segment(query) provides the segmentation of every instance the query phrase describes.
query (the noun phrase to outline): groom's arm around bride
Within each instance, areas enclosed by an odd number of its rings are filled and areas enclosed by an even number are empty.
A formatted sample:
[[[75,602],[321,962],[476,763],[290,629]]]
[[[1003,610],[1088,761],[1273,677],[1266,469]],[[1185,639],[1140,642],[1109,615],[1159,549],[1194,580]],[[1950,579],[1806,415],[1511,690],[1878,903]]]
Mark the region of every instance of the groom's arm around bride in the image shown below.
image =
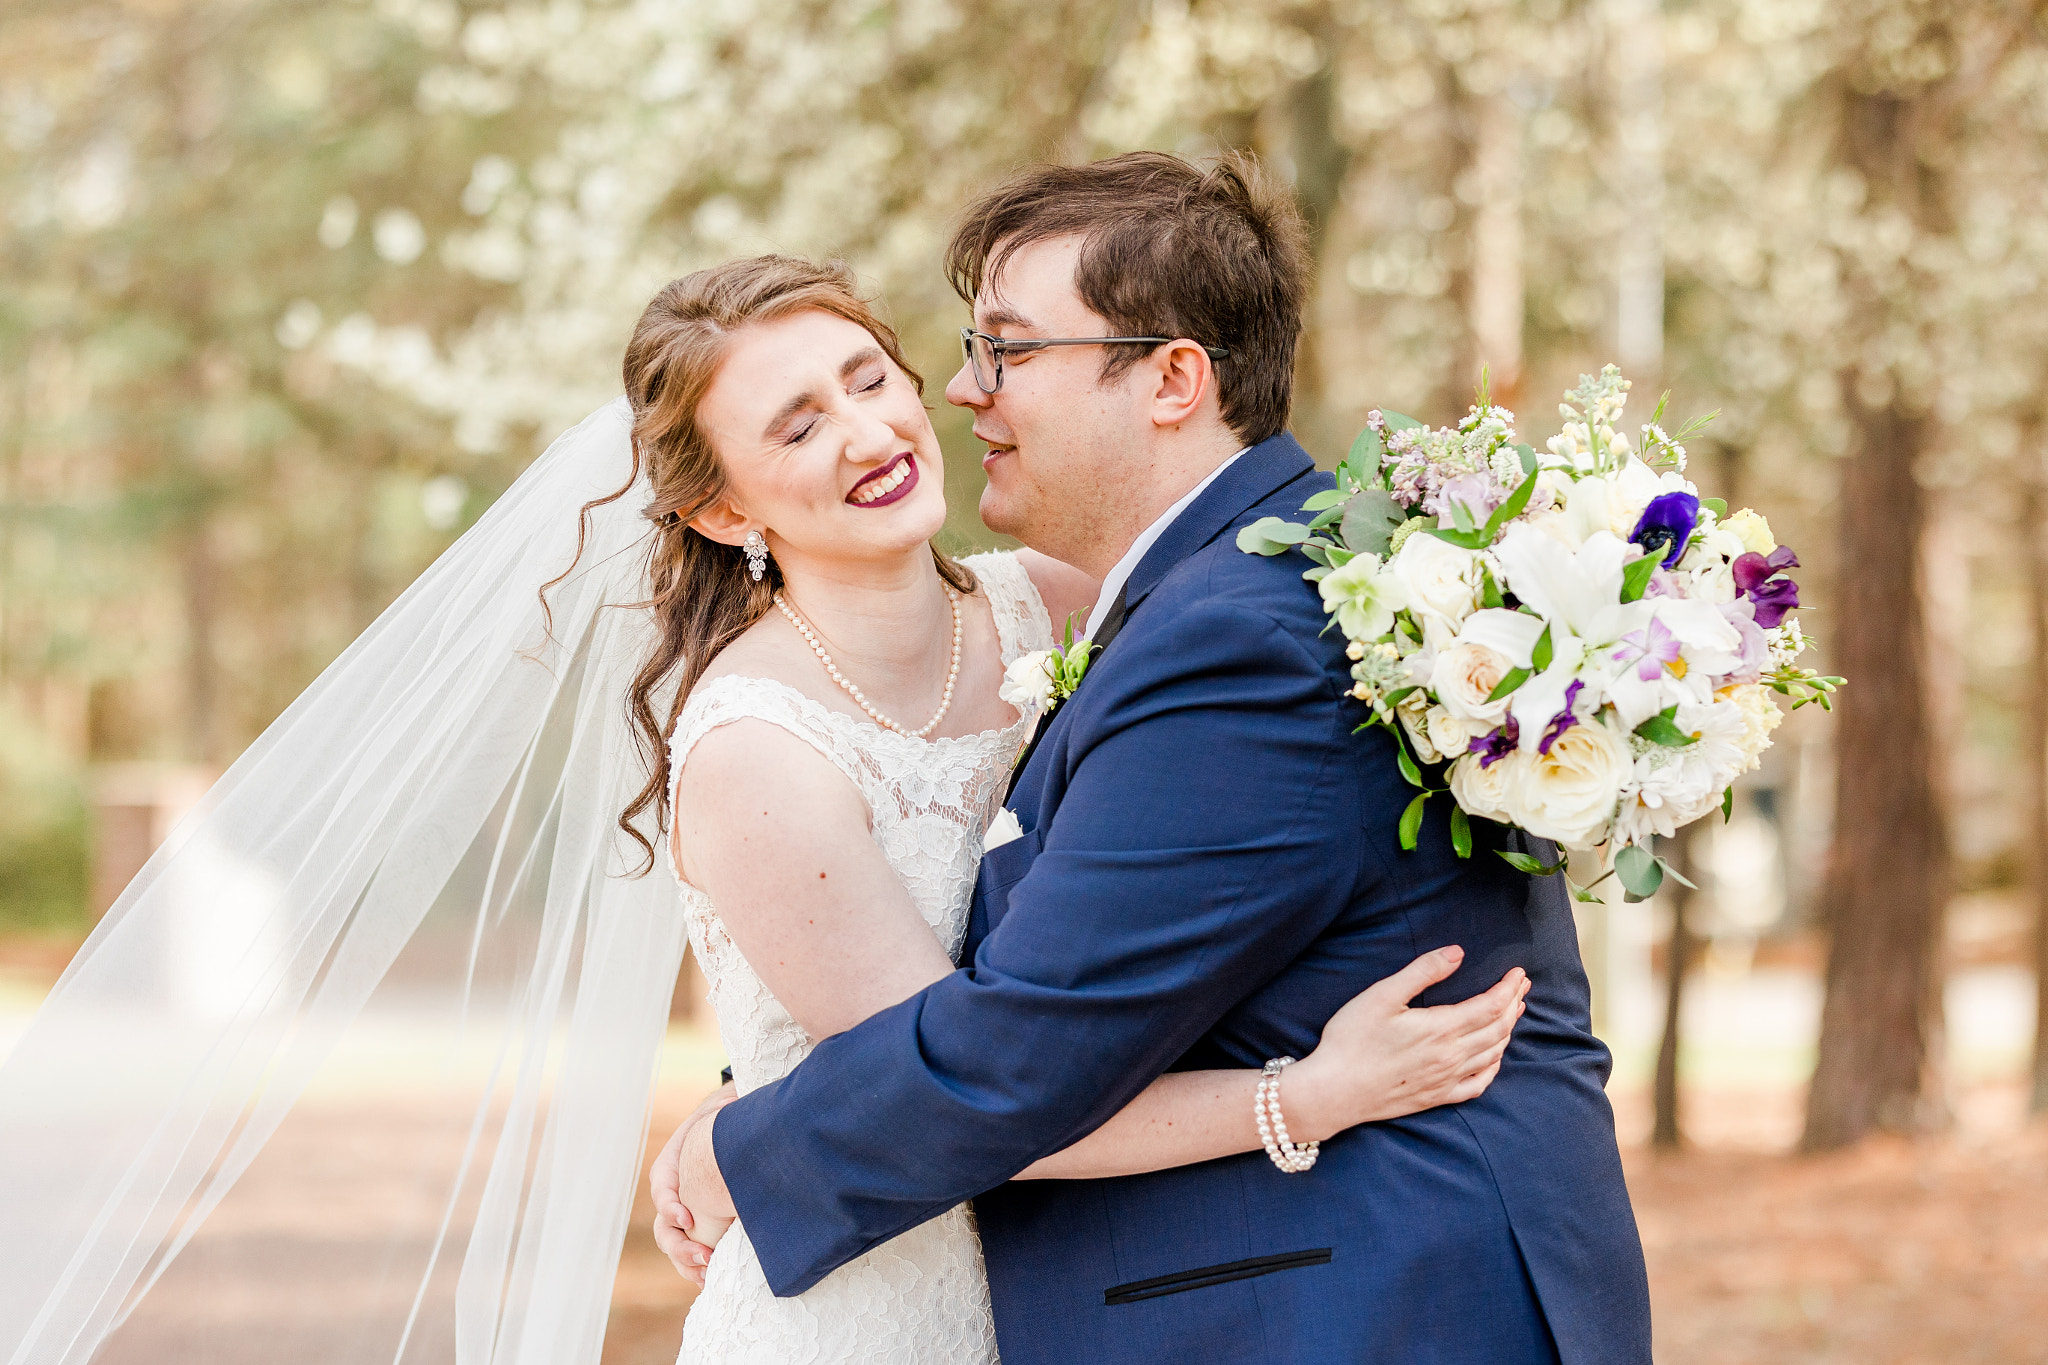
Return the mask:
[[[1026,833],[984,859],[964,969],[820,1045],[796,1071],[718,1112],[709,1138],[741,1219],[777,1294],[798,1293],[847,1260],[966,1199],[975,1199],[1005,1361],[1648,1361],[1648,1292],[1603,1088],[1609,1058],[1592,1034],[1569,903],[1555,878],[1537,883],[1498,860],[1499,829],[1483,825],[1470,860],[1456,858],[1440,815],[1410,853],[1395,842],[1407,790],[1383,732],[1360,736],[1342,644],[1295,567],[1235,550],[1235,529],[1264,514],[1289,515],[1328,481],[1283,429],[1305,284],[1300,227],[1289,204],[1240,164],[1203,172],[1170,157],[1031,171],[970,210],[949,259],[983,331],[1011,321],[1026,336],[1180,335],[1228,353],[1190,411],[1171,410],[1161,361],[1143,356],[1121,369],[1083,351],[1041,351],[992,392],[957,377],[949,390],[993,447],[985,520],[1062,559],[1125,581],[1105,647],[1037,743],[1010,801]],[[1166,1069],[1250,1066],[1309,1051],[1339,1005],[1431,947],[1464,946],[1465,966],[1421,998],[1428,1005],[1473,995],[1515,965],[1531,975],[1528,1009],[1493,1086],[1479,1099],[1337,1134],[1309,1173],[1284,1174],[1261,1153],[1111,1180],[1004,1182],[1095,1128]],[[1157,536],[1135,564],[1116,565],[1142,529]]]

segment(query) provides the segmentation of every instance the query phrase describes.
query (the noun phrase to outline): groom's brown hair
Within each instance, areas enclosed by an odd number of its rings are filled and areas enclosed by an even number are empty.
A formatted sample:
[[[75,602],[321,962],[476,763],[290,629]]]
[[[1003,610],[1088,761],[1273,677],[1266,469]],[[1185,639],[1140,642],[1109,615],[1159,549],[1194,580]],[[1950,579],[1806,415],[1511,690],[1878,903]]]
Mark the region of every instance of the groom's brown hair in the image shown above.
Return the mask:
[[[1291,195],[1271,182],[1252,157],[1230,153],[1206,169],[1167,153],[1136,152],[1078,166],[1045,164],[1029,167],[969,206],[946,251],[945,266],[952,286],[969,303],[1015,250],[1035,241],[1078,234],[1086,239],[1074,269],[1078,297],[1119,335],[1182,337],[1230,351],[1216,366],[1222,420],[1249,445],[1286,429],[1310,270],[1306,227]],[[1139,362],[1141,347],[1106,347],[1102,378],[1107,383]]]

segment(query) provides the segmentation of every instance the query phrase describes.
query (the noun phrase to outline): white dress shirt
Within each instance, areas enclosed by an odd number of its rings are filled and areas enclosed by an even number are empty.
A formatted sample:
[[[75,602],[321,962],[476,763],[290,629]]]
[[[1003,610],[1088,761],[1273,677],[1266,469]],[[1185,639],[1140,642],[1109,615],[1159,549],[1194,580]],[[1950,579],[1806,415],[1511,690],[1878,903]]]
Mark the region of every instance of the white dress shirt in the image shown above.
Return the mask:
[[[1088,619],[1085,637],[1092,638],[1135,568],[1164,532],[1190,504],[1250,448],[1245,447],[1223,461],[1208,475],[1166,510],[1139,535],[1119,561],[1113,566],[1103,581],[1098,599]]]

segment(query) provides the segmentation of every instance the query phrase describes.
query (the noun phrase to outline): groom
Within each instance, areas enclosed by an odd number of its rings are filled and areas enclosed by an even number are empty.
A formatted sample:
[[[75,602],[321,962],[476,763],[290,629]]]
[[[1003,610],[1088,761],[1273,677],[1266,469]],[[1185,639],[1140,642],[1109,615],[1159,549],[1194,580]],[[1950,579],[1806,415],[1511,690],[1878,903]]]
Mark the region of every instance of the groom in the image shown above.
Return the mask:
[[[820,1045],[794,1073],[733,1102],[683,1140],[684,1168],[721,1173],[775,1293],[792,1296],[863,1252],[971,1197],[975,1202],[1005,1365],[1078,1362],[1648,1362],[1648,1287],[1603,1088],[1610,1058],[1589,1030],[1588,988],[1561,879],[1531,880],[1495,856],[1505,832],[1478,821],[1470,860],[1455,857],[1440,802],[1413,852],[1398,848],[1396,822],[1411,796],[1384,731],[1360,734],[1343,644],[1295,561],[1240,553],[1236,530],[1263,515],[1291,516],[1329,481],[1285,431],[1309,262],[1293,205],[1240,159],[1207,170],[1144,152],[1089,165],[1030,169],[968,210],[947,257],[978,333],[1004,341],[1166,336],[1167,343],[979,349],[946,389],[988,445],[985,523],[1104,579],[1089,628],[1099,649],[1082,684],[1042,726],[1008,800],[1025,833],[984,858],[961,971]],[[1461,970],[1423,996],[1428,1005],[1473,995],[1519,964],[1533,979],[1525,1013],[1494,1084],[1476,1100],[1338,1134],[1309,1173],[1285,1174],[1263,1152],[1116,1180],[1004,1182],[1029,1163],[1086,1135],[1166,1069],[1243,1067],[1309,1051],[1336,1008],[1425,949],[1449,942],[1467,949]]]

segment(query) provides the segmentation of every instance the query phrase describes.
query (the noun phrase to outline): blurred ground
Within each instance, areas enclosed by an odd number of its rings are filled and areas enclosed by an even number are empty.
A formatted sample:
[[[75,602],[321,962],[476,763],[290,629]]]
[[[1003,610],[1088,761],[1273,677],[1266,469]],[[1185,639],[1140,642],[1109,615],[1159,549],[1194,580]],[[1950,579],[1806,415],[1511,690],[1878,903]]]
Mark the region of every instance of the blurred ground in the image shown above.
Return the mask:
[[[1661,1365],[1946,1365],[1950,1362],[2048,1363],[2048,1126],[2025,1123],[2018,1076],[2025,1052],[2010,1045],[2031,1018],[2030,986],[2005,963],[1983,960],[1958,972],[1949,992],[1958,1124],[1952,1135],[1924,1142],[1877,1141],[1824,1159],[1791,1157],[1819,992],[1810,967],[1797,952],[1776,954],[1750,971],[1705,971],[1691,983],[1685,1117],[1694,1145],[1676,1156],[1655,1156],[1640,1144],[1649,1119],[1642,1047],[1621,1047],[1614,1093],[1632,1190],[1648,1253]],[[665,1365],[674,1360],[690,1293],[650,1242],[645,1188],[641,1189],[615,1289],[603,1365]],[[5,1049],[70,952],[62,941],[0,939],[0,1051]],[[648,1141],[652,1149],[716,1078],[716,1044],[692,1029],[672,1033]],[[254,1341],[248,1315],[296,1309],[241,1303],[237,1339]],[[241,1365],[215,1342],[206,1361]],[[348,1134],[336,1133],[336,1149],[362,1149]]]

